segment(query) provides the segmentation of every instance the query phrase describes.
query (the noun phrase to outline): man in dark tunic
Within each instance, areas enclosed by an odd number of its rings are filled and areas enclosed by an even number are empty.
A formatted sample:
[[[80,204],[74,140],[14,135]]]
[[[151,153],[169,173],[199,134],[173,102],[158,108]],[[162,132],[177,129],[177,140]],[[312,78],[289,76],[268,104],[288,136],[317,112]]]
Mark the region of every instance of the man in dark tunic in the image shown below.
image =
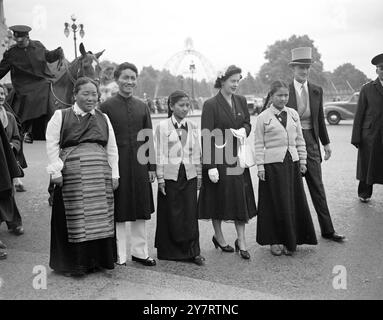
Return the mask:
[[[60,47],[52,51],[48,51],[41,42],[29,39],[29,35],[30,27],[21,25],[11,26],[16,44],[4,53],[3,58],[0,63],[0,79],[4,77],[10,70],[11,74],[11,79],[14,90],[14,94],[10,96],[10,104],[20,120],[24,133],[24,141],[31,144],[33,141],[32,133],[34,121],[42,117],[50,117],[52,113],[49,107],[49,99],[50,81],[54,76],[46,63],[52,63],[58,60],[62,61],[64,57],[62,48]]]
[[[151,183],[155,181],[155,156],[151,157],[152,160],[145,163],[138,161],[138,153],[141,147],[147,143],[150,150],[154,150],[152,127],[150,112],[146,104],[133,96],[133,91],[137,84],[138,69],[133,64],[125,62],[116,68],[114,75],[119,88],[118,94],[108,99],[100,105],[100,109],[107,114],[112,124],[116,137],[119,154],[119,161],[120,183],[119,187],[115,192],[115,212],[118,264],[125,264],[127,259],[127,247],[126,222],[131,222],[131,250],[132,260],[148,266],[153,266],[157,263],[153,258],[149,257],[146,233],[145,222],[151,218],[154,208]],[[139,141],[139,133],[146,129],[148,141]]]
[[[322,143],[325,153],[324,160],[328,160],[331,156],[331,150],[330,141],[324,119],[323,106],[323,89],[307,81],[312,63],[312,47],[300,47],[292,50],[292,60],[289,64],[291,67],[295,78],[289,87],[289,98],[287,106],[296,110],[300,117],[304,139],[306,144],[307,154],[307,171],[305,174],[305,179],[308,186],[312,201],[317,214],[321,230],[322,237],[337,242],[344,242],[345,236],[338,234],[334,229],[327,202],[322,176],[321,164],[322,160],[320,145]]]
[[[383,92],[383,54],[379,54],[372,59],[371,63],[376,66],[377,79],[366,84],[362,88],[360,92],[357,110],[354,119],[351,143],[358,148],[357,175],[357,179],[359,180],[358,195],[361,202],[369,202],[373,192],[373,184],[383,184]]]

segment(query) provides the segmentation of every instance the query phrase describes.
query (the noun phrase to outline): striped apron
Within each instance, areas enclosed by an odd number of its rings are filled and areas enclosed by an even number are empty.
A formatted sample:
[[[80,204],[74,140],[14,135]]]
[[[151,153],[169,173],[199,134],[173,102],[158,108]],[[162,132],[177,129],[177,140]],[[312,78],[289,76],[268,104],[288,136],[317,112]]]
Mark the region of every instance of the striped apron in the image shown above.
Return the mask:
[[[63,184],[62,191],[66,217],[68,236],[68,241],[72,243],[76,243],[106,238],[114,236],[114,201],[112,183],[112,171],[107,159],[107,155],[105,149],[100,145],[96,143],[82,143],[76,146],[66,148],[61,151],[60,156],[64,163],[62,172],[63,178]]]

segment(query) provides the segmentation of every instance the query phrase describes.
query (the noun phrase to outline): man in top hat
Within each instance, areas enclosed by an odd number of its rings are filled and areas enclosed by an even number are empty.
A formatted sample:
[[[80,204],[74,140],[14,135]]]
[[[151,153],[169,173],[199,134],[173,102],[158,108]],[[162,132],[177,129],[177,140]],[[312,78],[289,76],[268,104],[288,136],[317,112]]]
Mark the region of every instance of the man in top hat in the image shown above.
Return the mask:
[[[351,143],[358,149],[357,172],[357,179],[359,180],[358,195],[361,202],[369,202],[373,192],[373,184],[383,184],[383,92],[383,54],[379,54],[372,59],[371,63],[376,66],[377,79],[366,84],[362,88],[360,92],[357,110],[354,119]]]
[[[313,62],[312,57],[312,48],[308,47],[300,47],[292,50],[292,60],[289,64],[293,72],[294,78],[293,82],[289,85],[289,99],[287,106],[293,108],[298,111],[300,118],[307,151],[307,170],[305,177],[315,210],[316,210],[321,230],[322,237],[338,242],[342,242],[346,237],[335,232],[327,203],[325,191],[322,179],[321,163],[322,159],[320,143],[324,146],[325,155],[323,159],[328,160],[331,156],[331,151],[330,142],[325,123],[323,109],[323,89],[320,87],[308,82],[310,68]]]
[[[48,51],[41,42],[29,39],[30,26],[16,25],[9,28],[13,33],[16,44],[11,47],[4,53],[3,58],[0,63],[0,79],[4,77],[10,70],[11,74],[11,79],[14,90],[14,94],[11,98],[10,104],[20,120],[24,133],[24,141],[28,143],[33,143],[32,133],[33,125],[34,120],[46,116],[50,117],[49,104],[49,89],[50,81],[54,76],[49,68],[47,64],[59,60],[59,65],[64,58],[63,50],[60,47],[52,51]]]

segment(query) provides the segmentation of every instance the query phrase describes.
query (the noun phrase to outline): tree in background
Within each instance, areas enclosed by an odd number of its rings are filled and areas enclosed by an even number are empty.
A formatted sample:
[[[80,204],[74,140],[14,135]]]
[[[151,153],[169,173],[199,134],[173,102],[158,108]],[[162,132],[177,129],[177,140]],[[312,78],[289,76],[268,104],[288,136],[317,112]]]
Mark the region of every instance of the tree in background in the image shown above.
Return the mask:
[[[333,83],[338,90],[346,90],[351,89],[350,86],[351,86],[353,90],[358,91],[360,90],[361,86],[370,80],[363,72],[356,68],[353,64],[349,63],[345,63],[338,67],[331,73],[329,74],[329,78]]]

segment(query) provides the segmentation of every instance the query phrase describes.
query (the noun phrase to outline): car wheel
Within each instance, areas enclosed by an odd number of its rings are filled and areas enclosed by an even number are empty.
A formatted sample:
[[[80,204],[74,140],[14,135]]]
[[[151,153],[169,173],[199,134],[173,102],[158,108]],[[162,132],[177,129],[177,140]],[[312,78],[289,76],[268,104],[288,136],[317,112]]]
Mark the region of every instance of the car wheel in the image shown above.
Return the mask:
[[[330,125],[335,125],[339,124],[339,123],[341,119],[340,115],[339,113],[335,111],[332,111],[327,114],[327,120]]]

